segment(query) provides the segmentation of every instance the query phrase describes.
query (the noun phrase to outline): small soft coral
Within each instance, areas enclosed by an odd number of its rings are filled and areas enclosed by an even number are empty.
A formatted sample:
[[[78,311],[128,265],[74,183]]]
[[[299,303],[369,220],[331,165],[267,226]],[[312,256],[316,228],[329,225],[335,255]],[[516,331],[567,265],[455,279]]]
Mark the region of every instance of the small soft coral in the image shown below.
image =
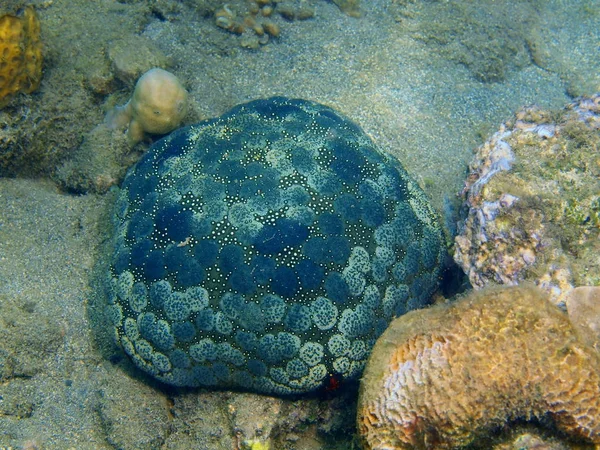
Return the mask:
[[[178,127],[181,123],[187,111],[187,92],[177,77],[171,73],[159,68],[154,68],[142,75],[138,81],[131,99],[124,105],[113,108],[107,115],[105,121],[112,128],[122,128],[127,127],[127,136],[129,145],[133,146],[144,139],[147,134],[166,134]]]

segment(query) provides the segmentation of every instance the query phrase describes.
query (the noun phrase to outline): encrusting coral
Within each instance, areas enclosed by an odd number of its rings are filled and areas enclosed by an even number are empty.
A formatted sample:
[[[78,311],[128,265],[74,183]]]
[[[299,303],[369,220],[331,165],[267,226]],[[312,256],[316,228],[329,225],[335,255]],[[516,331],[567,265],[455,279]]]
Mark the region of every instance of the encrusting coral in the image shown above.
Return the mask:
[[[4,107],[14,94],[21,92],[30,93],[38,89],[42,75],[42,46],[40,36],[40,24],[34,9],[30,6],[25,8],[22,17],[9,14],[4,15],[0,17],[0,108]]]
[[[580,339],[578,329],[574,327],[566,314],[552,304],[541,291],[534,287],[486,288],[452,304],[411,312],[395,320],[376,343],[364,373],[360,389],[357,424],[365,449],[453,448],[476,443],[495,428],[517,419],[552,419],[556,428],[570,439],[600,445],[600,358],[597,352]]]
[[[136,85],[131,99],[124,106],[116,107],[107,114],[105,121],[111,128],[122,128],[127,126],[127,136],[129,145],[133,146],[142,140],[148,134],[166,134],[178,127],[181,123],[187,111],[187,92],[177,77],[171,73],[159,68],[153,68],[141,76]]]

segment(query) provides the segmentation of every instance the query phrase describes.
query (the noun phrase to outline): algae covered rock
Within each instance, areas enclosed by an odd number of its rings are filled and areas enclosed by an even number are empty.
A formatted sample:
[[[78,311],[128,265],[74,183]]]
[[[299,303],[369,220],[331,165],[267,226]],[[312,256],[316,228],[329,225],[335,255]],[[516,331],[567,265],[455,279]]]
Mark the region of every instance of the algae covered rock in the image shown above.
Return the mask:
[[[528,107],[519,112],[477,150],[464,191],[468,214],[456,239],[454,258],[467,274],[473,286],[479,288],[491,283],[514,285],[522,281],[531,281],[550,293],[553,303],[564,305],[569,291],[576,286],[600,286],[600,238],[600,94],[589,98],[581,97],[559,112],[546,111],[536,107]]]
[[[278,394],[302,393],[318,389],[329,374],[355,379],[361,372],[373,343],[394,317],[426,304],[436,287],[444,252],[440,227],[422,191],[397,161],[379,151],[360,128],[334,111],[316,103],[279,97],[241,105],[220,117],[178,130],[153,146],[127,176],[115,208],[114,252],[107,282],[108,311],[118,341],[136,365],[165,383],[183,386],[225,386]]]
[[[357,423],[365,449],[457,448],[473,444],[480,448],[492,448],[488,435],[502,427],[511,430],[510,421],[540,419],[548,426],[551,422],[561,435],[581,443],[600,444],[600,357],[594,349],[581,339],[577,327],[535,287],[519,287],[484,289],[454,303],[411,312],[393,321],[375,345],[361,381]]]

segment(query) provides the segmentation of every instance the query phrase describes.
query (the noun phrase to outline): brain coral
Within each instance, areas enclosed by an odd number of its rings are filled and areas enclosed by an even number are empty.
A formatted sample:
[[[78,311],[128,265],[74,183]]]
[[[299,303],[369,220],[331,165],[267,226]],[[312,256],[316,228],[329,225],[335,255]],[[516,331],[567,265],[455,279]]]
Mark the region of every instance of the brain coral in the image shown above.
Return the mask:
[[[600,358],[597,352],[584,342],[567,316],[551,303],[536,287],[514,287],[482,290],[455,303],[412,312],[395,320],[376,343],[361,382],[357,423],[365,448],[371,449],[454,448],[476,443],[495,427],[506,426],[506,422],[514,419],[551,418],[559,430],[571,438],[600,444]]]
[[[179,130],[155,144],[126,177],[116,206],[114,248],[108,283],[108,313],[115,327],[117,339],[136,365],[164,382],[181,386],[225,386],[278,394],[302,393],[317,389],[330,372],[354,379],[362,370],[372,346],[392,318],[425,304],[436,286],[444,249],[440,229],[425,196],[397,161],[381,153],[358,127],[329,108],[308,101],[273,98],[240,105],[221,117]]]

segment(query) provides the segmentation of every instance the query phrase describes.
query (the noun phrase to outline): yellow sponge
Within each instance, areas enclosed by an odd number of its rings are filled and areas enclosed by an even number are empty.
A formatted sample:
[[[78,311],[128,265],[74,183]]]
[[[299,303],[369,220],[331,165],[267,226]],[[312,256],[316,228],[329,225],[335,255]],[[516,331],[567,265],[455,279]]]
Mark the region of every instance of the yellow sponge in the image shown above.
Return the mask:
[[[13,95],[20,92],[31,93],[39,87],[42,74],[42,46],[40,36],[40,23],[33,7],[26,7],[22,16],[6,14],[0,17],[0,108],[4,107]]]

